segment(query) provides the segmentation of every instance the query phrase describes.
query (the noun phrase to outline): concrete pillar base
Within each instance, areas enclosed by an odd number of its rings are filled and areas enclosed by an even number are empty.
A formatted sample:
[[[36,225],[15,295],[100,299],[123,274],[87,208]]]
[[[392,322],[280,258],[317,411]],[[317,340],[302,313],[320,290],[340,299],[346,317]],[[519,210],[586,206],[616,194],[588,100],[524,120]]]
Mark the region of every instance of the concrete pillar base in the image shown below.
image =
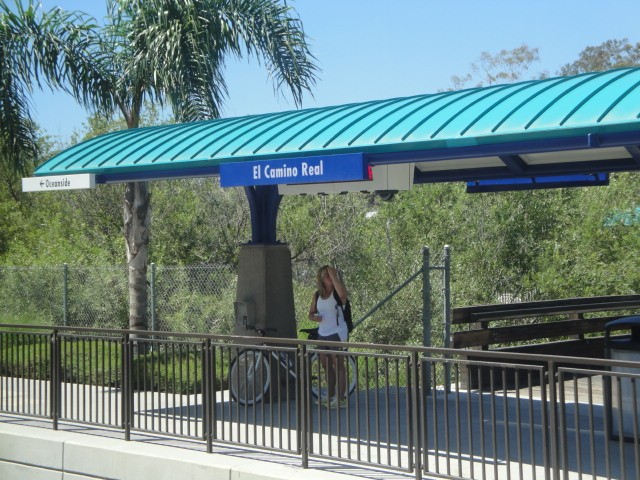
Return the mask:
[[[238,270],[238,281],[235,308],[236,316],[234,334],[239,335],[251,336],[258,335],[255,329],[269,329],[268,336],[284,338],[296,338],[296,325],[292,281],[291,253],[287,244],[245,244],[240,247]]]

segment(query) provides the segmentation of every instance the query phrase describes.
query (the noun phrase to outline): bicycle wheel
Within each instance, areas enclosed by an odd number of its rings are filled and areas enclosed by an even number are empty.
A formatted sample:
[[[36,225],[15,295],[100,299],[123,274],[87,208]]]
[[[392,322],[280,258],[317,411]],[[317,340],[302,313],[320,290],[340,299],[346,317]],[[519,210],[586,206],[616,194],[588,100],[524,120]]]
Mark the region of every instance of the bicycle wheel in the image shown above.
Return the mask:
[[[270,364],[261,351],[250,350],[244,350],[233,360],[229,372],[229,382],[230,392],[233,399],[242,405],[253,405],[263,400],[268,393],[271,383],[271,379]]]
[[[311,392],[314,398],[323,398],[328,395],[327,386],[326,375],[319,358],[318,353],[313,352],[310,357],[309,361],[310,367],[309,371],[310,375]],[[348,390],[350,396],[355,390],[357,385],[356,366],[356,361],[354,357],[350,355],[346,357]]]

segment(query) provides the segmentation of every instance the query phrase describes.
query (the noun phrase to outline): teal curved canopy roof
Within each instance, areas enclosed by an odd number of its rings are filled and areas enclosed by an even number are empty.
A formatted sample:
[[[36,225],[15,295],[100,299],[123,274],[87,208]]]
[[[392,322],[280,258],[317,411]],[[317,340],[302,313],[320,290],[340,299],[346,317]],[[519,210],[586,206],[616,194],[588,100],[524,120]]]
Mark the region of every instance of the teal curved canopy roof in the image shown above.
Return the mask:
[[[623,68],[609,71],[502,85],[335,106],[118,131],[97,137],[69,148],[36,169],[36,176],[82,173],[95,173],[97,183],[218,174],[221,163],[291,158],[355,152],[362,152],[370,165],[409,163],[415,166],[414,182],[448,181],[579,172],[584,173],[640,169],[640,68]]]

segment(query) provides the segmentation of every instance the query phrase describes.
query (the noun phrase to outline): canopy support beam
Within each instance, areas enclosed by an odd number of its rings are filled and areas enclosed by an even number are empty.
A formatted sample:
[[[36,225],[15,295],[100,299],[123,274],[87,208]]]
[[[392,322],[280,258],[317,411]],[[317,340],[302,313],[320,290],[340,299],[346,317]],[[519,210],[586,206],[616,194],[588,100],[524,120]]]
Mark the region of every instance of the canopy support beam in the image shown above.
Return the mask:
[[[527,166],[526,164],[519,155],[502,155],[498,158],[512,171],[518,174],[523,174],[526,170]]]
[[[635,145],[630,145],[632,146],[626,146],[626,149],[632,157],[636,163],[640,165],[640,147]]]

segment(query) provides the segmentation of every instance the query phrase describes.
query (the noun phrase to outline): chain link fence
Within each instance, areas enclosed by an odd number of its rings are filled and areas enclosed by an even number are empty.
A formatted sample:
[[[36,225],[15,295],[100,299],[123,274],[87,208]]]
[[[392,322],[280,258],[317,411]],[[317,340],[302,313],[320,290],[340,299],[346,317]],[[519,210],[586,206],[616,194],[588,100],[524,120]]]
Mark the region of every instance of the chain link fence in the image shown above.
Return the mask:
[[[128,324],[128,279],[126,267],[102,266],[84,266],[74,267],[62,265],[43,267],[0,267],[0,323],[48,325],[61,325],[104,328],[125,328]],[[148,270],[149,328],[162,331],[214,333],[230,333],[233,323],[233,302],[235,298],[237,278],[235,270],[229,267],[216,265],[178,266],[157,266],[152,264]]]
[[[185,266],[158,266],[152,265],[150,269],[150,328],[154,330],[181,332],[197,332],[227,334],[232,332],[234,321],[234,304],[237,287],[237,273],[232,267],[209,265]]]
[[[43,325],[59,325],[118,329],[127,327],[129,311],[127,266],[73,266],[61,265],[45,267],[0,267],[0,323]],[[450,334],[447,330],[448,307],[447,253],[433,251],[428,262],[429,276],[430,311],[424,316],[424,284],[419,263],[415,262],[383,284],[370,281],[349,285],[352,306],[356,323],[368,312],[373,310],[351,336],[354,341],[381,343],[446,346]],[[237,287],[237,272],[232,267],[216,265],[164,266],[151,264],[148,269],[148,328],[157,331],[228,334],[232,333],[235,320],[233,308]],[[315,289],[315,268],[293,263],[293,285],[296,317],[300,327],[314,326],[306,322],[310,300]],[[408,279],[406,284],[393,293],[388,301],[382,299]],[[425,320],[429,326],[428,332],[423,327]]]
[[[62,267],[0,267],[0,320],[4,323],[29,324],[45,324],[50,325],[62,323],[64,316],[63,298],[64,294],[64,283],[63,278],[64,272]]]

